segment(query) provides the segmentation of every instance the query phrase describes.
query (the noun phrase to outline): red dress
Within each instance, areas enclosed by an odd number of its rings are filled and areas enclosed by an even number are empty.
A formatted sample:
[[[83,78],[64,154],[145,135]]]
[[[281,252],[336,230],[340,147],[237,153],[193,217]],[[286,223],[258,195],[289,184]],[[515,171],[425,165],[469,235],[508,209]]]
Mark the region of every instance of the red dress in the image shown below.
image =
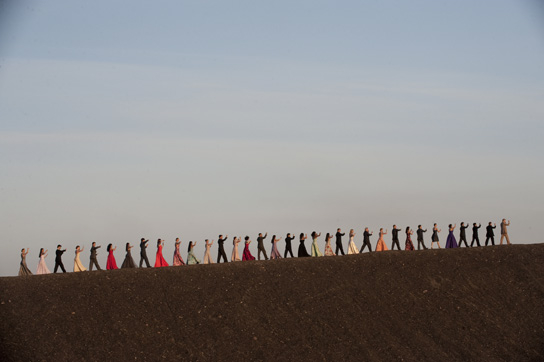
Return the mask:
[[[246,243],[244,248],[242,260],[244,261],[251,260],[255,260],[255,259],[254,255],[253,257],[249,249],[249,243]]]
[[[156,256],[156,261],[154,267],[164,267],[169,266],[169,265],[164,258],[162,252],[162,245],[159,245],[158,248]]]
[[[414,246],[411,240],[411,235],[409,234],[407,234],[407,237],[405,245],[405,250],[415,250],[414,247]]]
[[[107,263],[106,268],[108,270],[114,269],[118,269],[115,258],[113,254],[113,250],[110,249],[109,254],[107,259]]]

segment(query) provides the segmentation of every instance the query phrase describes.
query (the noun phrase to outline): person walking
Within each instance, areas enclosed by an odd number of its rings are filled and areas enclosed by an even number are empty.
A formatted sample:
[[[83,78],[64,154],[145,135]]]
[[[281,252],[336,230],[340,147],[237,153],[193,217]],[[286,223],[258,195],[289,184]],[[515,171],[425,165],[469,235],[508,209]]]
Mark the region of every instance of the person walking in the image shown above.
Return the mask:
[[[150,268],[151,267],[147,256],[146,250],[148,246],[147,244],[149,240],[142,238],[140,244],[140,258],[139,267],[141,268],[143,264],[144,261],[147,267],[148,268]]]
[[[365,229],[363,233],[363,244],[361,248],[360,253],[361,253],[364,251],[365,247],[368,247],[369,252],[372,252],[372,249],[370,240],[370,236],[374,235],[373,234],[373,232],[369,232],[369,231],[368,227],[365,227]]]
[[[291,257],[291,258],[295,257],[293,256],[292,247],[292,243],[291,243],[295,238],[290,235],[292,234],[288,233],[285,239],[286,244],[284,254],[284,258],[287,258],[288,253]]]
[[[233,250],[231,256],[231,262],[240,261],[241,261],[239,254],[238,244],[241,242],[241,237],[237,237],[235,236],[233,240]]]
[[[507,228],[510,224],[510,220],[509,219],[507,223],[506,220],[507,219],[502,219],[502,221],[500,225],[501,229],[501,232],[500,245],[503,245],[503,240],[506,239],[507,243],[507,245],[511,245],[508,234],[507,229]]]
[[[90,256],[89,271],[91,271],[93,270],[93,266],[97,266],[96,267],[97,270],[101,270],[97,260],[97,249],[98,249],[102,246],[96,246],[96,242],[93,242],[90,251]]]
[[[488,246],[488,242],[491,241],[491,243],[494,247],[494,229],[496,228],[496,224],[495,223],[493,227],[492,224],[492,222],[489,222],[488,226],[486,228],[486,237],[485,246]]]
[[[427,232],[427,229],[422,229],[422,225],[418,225],[417,234],[418,250],[420,250],[420,246],[423,246],[424,250],[425,250],[429,249],[425,246],[424,239],[424,233]]]
[[[213,239],[210,243],[208,239],[205,239],[205,252],[203,260],[203,264],[212,264],[214,263],[211,257],[211,246],[213,245],[214,241]],[[220,260],[218,256],[218,264]],[[220,239],[221,237],[223,235],[220,235]]]
[[[257,244],[258,250],[258,260],[260,260],[261,254],[261,252],[264,256],[267,261],[268,259],[268,258],[264,245],[264,238],[265,240],[267,236],[267,232],[263,237],[262,233],[259,233],[257,240],[258,246]]]
[[[344,234],[346,233],[342,233],[340,228],[338,228],[336,234],[335,233],[336,239],[336,250],[335,254],[337,255],[341,255],[339,253],[342,255],[345,255],[343,248],[342,240],[342,236],[346,235]]]
[[[473,246],[475,241],[476,241],[478,247],[480,247],[481,246],[479,240],[478,229],[481,228],[481,224],[480,223],[477,227],[477,223],[473,223],[472,232],[472,236],[471,247]]]
[[[433,249],[433,244],[436,242],[438,246],[439,250],[441,248],[439,242],[438,232],[439,234],[441,231],[441,229],[438,229],[436,222],[433,227],[433,232],[431,240],[431,249]]]
[[[395,224],[394,226],[393,224],[392,235],[392,245],[391,250],[394,250],[395,245],[397,246],[398,250],[401,250],[398,236],[398,232],[402,230],[401,229],[397,229]]]
[[[466,247],[470,247],[469,246],[466,239],[466,230],[469,226],[467,222],[466,226],[464,222],[461,222],[460,227],[460,231],[459,242],[458,246],[461,247],[463,242],[464,242]]]
[[[222,257],[225,264],[226,263],[228,262],[224,248],[224,242],[228,239],[228,235],[226,235],[224,239],[222,236],[224,235],[219,235],[218,240],[218,250],[217,263],[220,263]],[[213,240],[212,243],[213,245]]]
[[[77,245],[75,251],[74,266],[73,271],[76,272],[80,272],[88,270],[85,268],[80,260],[80,254],[83,250],[84,249],[79,247],[81,246]]]
[[[60,267],[64,274],[65,273],[66,273],[62,260],[62,255],[65,251],[66,253],[66,249],[62,249],[61,251],[61,246],[60,243],[57,247],[56,254],[55,262],[54,273],[56,273],[59,267]]]

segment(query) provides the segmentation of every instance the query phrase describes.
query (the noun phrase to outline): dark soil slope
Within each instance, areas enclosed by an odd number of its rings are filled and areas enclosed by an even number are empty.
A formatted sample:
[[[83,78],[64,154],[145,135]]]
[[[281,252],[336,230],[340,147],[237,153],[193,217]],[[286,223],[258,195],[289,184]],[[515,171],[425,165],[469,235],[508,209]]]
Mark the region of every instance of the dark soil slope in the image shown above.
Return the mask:
[[[75,273],[0,279],[0,361],[182,361],[186,360],[351,361],[544,361],[544,245],[518,245],[497,247],[413,252],[395,251],[350,256],[314,258],[146,269]]]

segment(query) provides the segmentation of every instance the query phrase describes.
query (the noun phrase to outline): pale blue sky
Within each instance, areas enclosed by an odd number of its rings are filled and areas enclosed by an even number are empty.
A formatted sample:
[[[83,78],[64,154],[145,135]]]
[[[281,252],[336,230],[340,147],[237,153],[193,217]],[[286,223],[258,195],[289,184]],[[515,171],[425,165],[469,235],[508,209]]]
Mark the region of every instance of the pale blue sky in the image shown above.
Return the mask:
[[[357,229],[357,245],[365,225],[376,231],[381,227],[440,224],[444,241],[448,223],[512,220],[511,237],[515,243],[541,242],[538,225],[544,214],[543,168],[544,72],[544,11],[539,1],[227,1],[94,1],[0,1],[0,225],[3,235],[0,257],[0,275],[16,275],[20,248],[30,246],[29,265],[34,272],[40,246],[52,250],[59,242],[69,249],[64,262],[71,270],[74,245],[116,243],[118,262],[124,258],[123,245],[144,236],[155,242],[158,237],[167,240],[166,255],[170,263],[174,237],[182,237],[184,259],[188,240],[199,240],[198,253],[202,257],[204,238],[217,239],[218,234],[255,236],[260,231],[279,234],[317,231],[332,232],[338,227]]]

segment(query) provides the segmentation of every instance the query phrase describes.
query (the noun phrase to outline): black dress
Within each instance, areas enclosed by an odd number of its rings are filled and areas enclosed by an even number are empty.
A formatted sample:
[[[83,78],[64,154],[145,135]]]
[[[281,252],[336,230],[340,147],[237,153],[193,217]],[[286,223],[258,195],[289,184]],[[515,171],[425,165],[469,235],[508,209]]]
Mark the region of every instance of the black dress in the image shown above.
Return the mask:
[[[127,250],[126,256],[122,264],[121,268],[135,268],[135,264],[133,259],[131,255],[131,251],[129,250]]]
[[[304,243],[305,239],[301,239],[298,251],[298,257],[310,257],[310,254],[308,253]]]

